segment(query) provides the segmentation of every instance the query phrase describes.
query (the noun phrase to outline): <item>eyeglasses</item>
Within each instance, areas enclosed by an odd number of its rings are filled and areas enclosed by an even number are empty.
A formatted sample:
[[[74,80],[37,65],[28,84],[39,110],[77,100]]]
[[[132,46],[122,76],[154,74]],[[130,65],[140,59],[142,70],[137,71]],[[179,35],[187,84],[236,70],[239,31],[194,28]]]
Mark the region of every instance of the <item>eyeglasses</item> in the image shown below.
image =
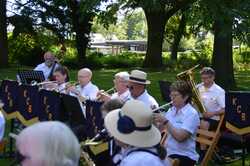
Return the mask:
[[[169,97],[172,98],[176,98],[177,96],[181,96],[181,94],[170,94]]]

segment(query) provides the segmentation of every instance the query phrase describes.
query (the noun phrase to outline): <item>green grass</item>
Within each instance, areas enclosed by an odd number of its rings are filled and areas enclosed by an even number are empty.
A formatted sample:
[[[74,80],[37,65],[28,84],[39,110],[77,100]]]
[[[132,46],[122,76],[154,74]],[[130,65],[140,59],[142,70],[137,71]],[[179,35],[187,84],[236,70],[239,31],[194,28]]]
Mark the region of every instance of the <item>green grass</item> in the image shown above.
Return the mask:
[[[147,70],[148,75],[148,79],[151,80],[151,84],[148,86],[148,90],[151,95],[155,97],[157,101],[161,104],[165,103],[162,99],[158,82],[160,80],[167,80],[172,82],[172,81],[176,80],[176,74],[182,71],[179,70],[175,71],[166,70],[162,71],[159,71]],[[94,70],[93,73],[93,83],[95,84],[101,89],[107,90],[113,86],[113,78],[114,74],[120,71],[129,70],[129,71],[132,69],[103,69],[99,70]],[[239,90],[250,90],[250,71],[236,71],[235,74],[235,79]],[[0,69],[0,80],[7,79],[15,79],[15,76],[18,70],[18,68],[14,67],[9,67],[11,68],[4,69]],[[70,76],[71,80],[76,80],[76,76],[77,72],[76,70],[70,70]],[[7,165],[11,161],[8,159],[0,159],[0,165],[3,166]],[[237,166],[241,165],[241,161],[237,161],[236,162],[229,164],[226,165],[230,166]],[[246,163],[246,165],[250,165],[250,155],[248,155]],[[195,76],[196,81],[197,81],[201,78],[199,78],[199,73],[197,72],[196,71]],[[26,67],[25,69],[30,69]]]

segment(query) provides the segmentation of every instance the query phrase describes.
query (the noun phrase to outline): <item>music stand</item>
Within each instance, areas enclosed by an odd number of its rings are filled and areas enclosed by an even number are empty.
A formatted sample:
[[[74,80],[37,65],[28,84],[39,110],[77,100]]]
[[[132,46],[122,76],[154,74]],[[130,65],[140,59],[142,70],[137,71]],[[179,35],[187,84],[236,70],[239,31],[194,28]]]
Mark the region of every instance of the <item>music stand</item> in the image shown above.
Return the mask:
[[[39,83],[39,82],[43,82],[45,79],[43,72],[41,71],[27,70],[29,71],[20,71],[19,70],[18,75],[22,84],[31,84],[32,81],[35,81]]]

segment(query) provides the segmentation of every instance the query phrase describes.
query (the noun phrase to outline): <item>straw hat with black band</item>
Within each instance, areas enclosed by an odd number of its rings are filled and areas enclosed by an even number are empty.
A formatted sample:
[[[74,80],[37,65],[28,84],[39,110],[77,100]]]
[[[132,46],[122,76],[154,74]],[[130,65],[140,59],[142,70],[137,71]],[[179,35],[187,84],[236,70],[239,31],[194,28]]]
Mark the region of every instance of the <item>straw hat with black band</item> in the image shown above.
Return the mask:
[[[106,128],[112,136],[113,136],[118,140],[126,144],[131,145],[136,147],[140,147],[144,148],[148,147],[152,147],[158,144],[159,144],[161,137],[160,131],[152,124],[152,112],[143,102],[136,100],[130,100],[125,103],[125,104],[121,109],[117,109],[112,111],[106,115],[104,122]]]
[[[129,82],[132,82],[140,84],[146,84],[144,85],[149,84],[151,83],[149,82],[151,81],[147,80],[147,73],[144,72],[139,70],[132,70],[130,75],[129,78]]]

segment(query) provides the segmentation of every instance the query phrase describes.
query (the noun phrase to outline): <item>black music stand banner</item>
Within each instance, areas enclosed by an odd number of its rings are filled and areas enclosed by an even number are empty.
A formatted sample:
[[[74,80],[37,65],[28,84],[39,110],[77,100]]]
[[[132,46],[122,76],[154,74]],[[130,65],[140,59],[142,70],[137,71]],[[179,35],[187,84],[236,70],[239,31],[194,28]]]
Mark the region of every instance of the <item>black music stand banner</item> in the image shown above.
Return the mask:
[[[18,119],[26,126],[28,126],[33,124],[39,121],[38,116],[39,108],[40,110],[39,101],[38,86],[32,86],[24,85],[20,85],[19,88],[18,107],[18,113],[19,111]]]
[[[88,130],[88,137],[92,138],[93,137],[101,130],[104,128],[104,121],[102,116],[101,109],[100,109],[103,103],[103,102],[94,101],[88,100],[86,100],[86,115]]]
[[[5,115],[6,119],[12,119],[17,117],[17,107],[18,101],[17,103],[18,95],[18,82],[16,81],[7,80],[3,80],[1,85],[0,94],[0,98],[4,104],[3,109],[3,114]]]
[[[237,134],[242,135],[249,133],[250,133],[250,92],[232,91],[230,91],[226,93],[226,108],[225,115],[226,123],[226,127]]]
[[[86,119],[85,119],[83,111],[85,111],[81,105],[79,104],[81,104],[78,99],[77,97],[71,96],[66,94],[62,94],[62,101],[63,111],[61,111],[61,121],[69,123],[70,126],[73,127],[80,125],[84,125],[86,123]]]
[[[39,102],[40,108],[38,113],[39,121],[47,121],[56,120],[60,120],[60,116],[61,104],[60,94],[56,92],[52,91],[50,91],[42,89],[42,90],[39,91]]]

